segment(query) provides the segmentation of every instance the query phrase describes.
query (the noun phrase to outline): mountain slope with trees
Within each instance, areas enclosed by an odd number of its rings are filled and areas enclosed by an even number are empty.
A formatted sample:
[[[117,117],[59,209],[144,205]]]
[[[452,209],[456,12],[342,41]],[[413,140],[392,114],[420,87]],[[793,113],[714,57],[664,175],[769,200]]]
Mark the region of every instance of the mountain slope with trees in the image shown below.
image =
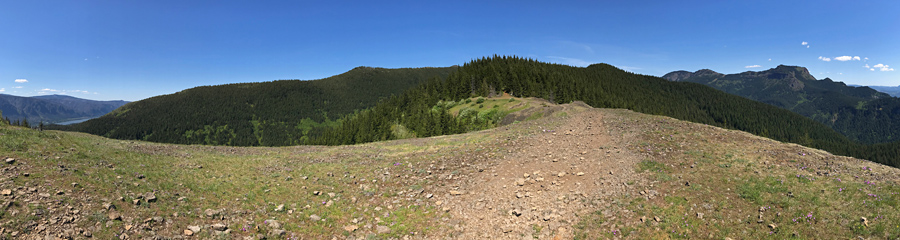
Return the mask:
[[[760,136],[826,150],[836,154],[855,156],[899,167],[897,142],[874,145],[860,145],[823,124],[784,109],[730,94],[700,84],[685,82],[673,82],[657,77],[630,73],[606,64],[595,64],[585,68],[539,62],[529,59],[496,56],[472,61],[466,64],[445,79],[436,79],[380,103],[372,108],[344,118],[340,126],[325,131],[322,137],[310,142],[317,144],[337,145],[396,139],[390,129],[401,127],[409,129],[421,137],[458,133],[474,130],[465,124],[472,118],[453,117],[439,102],[457,101],[474,96],[488,96],[503,92],[519,97],[539,97],[558,103],[581,101],[598,108],[624,108],[644,113],[669,116],[679,119],[749,132]]]
[[[134,139],[168,143],[246,146],[277,146],[302,144],[312,135],[330,125],[337,124],[333,120],[362,109],[373,106],[379,99],[400,93],[405,89],[418,85],[432,77],[445,77],[457,67],[388,69],[367,67],[359,67],[345,73],[320,80],[283,80],[268,82],[231,84],[215,86],[202,86],[167,95],[158,96],[128,104],[102,117],[70,126],[52,126],[57,129],[79,131],[119,139]]]
[[[835,82],[828,78],[817,80],[803,67],[781,65],[775,68],[758,72],[749,71],[737,74],[723,74],[705,69],[696,72],[678,71],[664,75],[663,78],[673,81],[700,83],[726,92],[790,110],[831,127],[851,139],[865,143],[882,143],[900,140],[900,100],[868,87],[858,87],[848,86],[841,82]]]
[[[123,101],[99,101],[84,99],[62,95],[54,95],[27,97],[0,94],[0,110],[5,118],[11,121],[27,121],[35,125],[41,122],[48,123],[55,123],[72,120],[99,117],[129,102]]]

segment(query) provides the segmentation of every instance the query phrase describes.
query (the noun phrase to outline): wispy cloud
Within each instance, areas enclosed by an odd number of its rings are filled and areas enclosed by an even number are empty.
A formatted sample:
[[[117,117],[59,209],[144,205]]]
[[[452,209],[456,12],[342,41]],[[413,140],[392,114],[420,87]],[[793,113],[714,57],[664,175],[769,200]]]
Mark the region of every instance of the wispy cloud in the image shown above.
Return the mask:
[[[560,41],[561,44],[572,47],[584,50],[585,51],[592,54],[594,53],[594,50],[589,45],[581,43],[570,41]]]
[[[826,62],[830,62],[831,60],[831,58],[827,58],[827,57],[820,56],[819,58],[818,56],[818,59]]]
[[[633,70],[638,70],[643,69],[639,67],[635,67],[620,65],[618,65],[614,67],[616,67],[626,71],[633,72],[635,71]]]
[[[763,66],[760,65],[747,65],[749,66],[745,66],[745,68],[758,68]]]
[[[847,61],[854,60],[858,61],[862,59],[858,56],[852,56],[854,57],[848,56],[837,56],[839,57],[835,57],[834,60],[841,61]]]
[[[46,88],[45,88],[38,91],[37,94],[62,94],[66,95],[74,93],[85,94],[91,94],[91,92],[83,90],[61,90]]]
[[[26,83],[29,81],[26,79],[15,79],[15,82],[18,83]]]
[[[553,56],[547,56],[548,58],[556,60],[555,61],[555,62],[567,65],[582,67],[586,67],[593,63],[593,62],[586,61],[581,59],[563,57]]]
[[[805,47],[808,48],[810,47],[808,43],[809,42],[804,41],[800,44],[803,46],[807,46]]]
[[[881,71],[894,71],[894,69],[889,67],[888,65],[882,64],[880,63],[875,65],[869,70],[874,71],[874,69],[878,69]]]
[[[769,57],[768,61],[772,61],[771,57],[770,59]]]
[[[14,88],[20,89],[24,87],[22,86],[17,86],[15,87]]]
[[[0,92],[5,92],[5,88],[0,88]]]

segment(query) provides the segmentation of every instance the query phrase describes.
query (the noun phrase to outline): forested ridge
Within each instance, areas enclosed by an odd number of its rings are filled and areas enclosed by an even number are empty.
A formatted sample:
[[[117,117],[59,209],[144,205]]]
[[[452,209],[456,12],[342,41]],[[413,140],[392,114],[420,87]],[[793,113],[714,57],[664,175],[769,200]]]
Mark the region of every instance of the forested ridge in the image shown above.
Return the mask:
[[[458,67],[389,69],[366,67],[359,67],[345,73],[320,80],[282,80],[269,82],[232,84],[191,88],[177,93],[158,96],[128,104],[102,117],[70,126],[51,126],[51,128],[84,132],[117,139],[135,139],[166,143],[247,146],[278,146],[304,144],[313,135],[332,125],[338,124],[334,120],[351,113],[374,106],[378,100],[399,93],[411,87],[416,86],[433,77],[445,77]]]
[[[419,137],[458,133],[475,130],[460,121],[471,121],[473,118],[454,118],[437,102],[452,102],[475,96],[487,96],[493,93],[506,92],[517,97],[539,97],[558,103],[566,103],[579,100],[597,108],[625,108],[644,113],[668,116],[684,120],[744,131],[785,142],[790,142],[821,149],[837,154],[859,157],[899,167],[900,149],[897,142],[873,145],[865,145],[854,142],[823,124],[781,108],[726,93],[701,84],[684,82],[671,82],[659,77],[630,73],[606,64],[595,64],[585,68],[545,63],[517,57],[495,56],[471,61],[444,79],[435,79],[381,102],[372,108],[343,118],[340,126],[324,131],[323,136],[309,143],[336,145],[395,139],[397,134],[391,134],[391,128],[405,127],[412,130]]]
[[[700,83],[726,92],[790,110],[824,124],[853,140],[863,143],[882,143],[900,140],[900,99],[864,86],[856,87],[847,85],[841,82],[835,82],[828,78],[817,80],[803,67],[781,65],[775,68],[758,72],[749,71],[736,74],[722,74],[709,70],[702,70],[692,73],[684,71],[678,71],[667,74],[662,77],[671,80]]]

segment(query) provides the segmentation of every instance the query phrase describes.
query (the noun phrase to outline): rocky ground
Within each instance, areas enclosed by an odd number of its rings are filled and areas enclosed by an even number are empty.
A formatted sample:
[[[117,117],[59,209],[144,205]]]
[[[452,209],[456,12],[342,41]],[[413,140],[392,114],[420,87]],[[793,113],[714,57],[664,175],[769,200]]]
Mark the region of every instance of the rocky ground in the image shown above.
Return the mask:
[[[716,185],[699,174],[732,180],[731,176],[763,176],[770,172],[783,177],[799,170],[822,179],[865,174],[859,183],[876,182],[894,187],[898,178],[896,169],[736,132],[659,117],[649,117],[623,110],[593,109],[582,103],[555,105],[532,98],[530,108],[508,116],[507,125],[477,133],[341,147],[239,148],[149,144],[86,138],[98,148],[66,142],[34,149],[6,143],[0,155],[4,160],[0,175],[0,237],[8,239],[397,239],[498,239],[649,238],[740,238],[757,232],[734,233],[727,230],[744,226],[743,214],[759,208],[760,231],[785,228],[780,215],[806,206],[779,197],[805,197],[806,192],[787,187],[785,191],[763,189],[762,197],[748,199],[746,191],[735,193],[747,178],[733,178],[737,185]],[[67,133],[41,133],[32,137],[12,138],[30,130],[6,128],[0,138],[37,142],[68,137]],[[121,158],[136,159],[125,163],[92,155],[105,150],[128,153]],[[890,195],[880,208],[895,209],[896,201]],[[879,223],[878,214],[860,215],[869,223]],[[841,225],[850,228],[859,219],[855,216]],[[798,225],[793,236],[803,236],[805,227]],[[719,151],[739,157],[714,157]],[[730,164],[747,165],[734,173]],[[158,173],[152,170],[155,162],[161,162]],[[540,112],[541,119],[524,121]],[[779,218],[769,217],[775,211]]]

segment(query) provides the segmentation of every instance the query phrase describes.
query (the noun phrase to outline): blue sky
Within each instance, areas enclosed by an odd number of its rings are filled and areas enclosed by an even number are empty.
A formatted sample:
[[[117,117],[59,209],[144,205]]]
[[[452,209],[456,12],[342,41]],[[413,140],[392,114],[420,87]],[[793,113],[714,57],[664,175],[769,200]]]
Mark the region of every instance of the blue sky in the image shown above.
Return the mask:
[[[0,0],[0,93],[24,96],[63,94],[92,99],[134,101],[198,86],[283,79],[317,79],[339,74],[358,66],[388,67],[438,67],[455,65],[495,54],[528,57],[542,61],[584,66],[594,63],[608,63],[633,72],[659,76],[674,70],[694,71],[705,68],[724,73],[765,70],[780,64],[806,66],[818,80],[827,77],[850,84],[900,86],[900,53],[900,1],[567,1],[395,1],[387,4],[380,1],[148,1],[126,0],[104,1],[20,1]]]

